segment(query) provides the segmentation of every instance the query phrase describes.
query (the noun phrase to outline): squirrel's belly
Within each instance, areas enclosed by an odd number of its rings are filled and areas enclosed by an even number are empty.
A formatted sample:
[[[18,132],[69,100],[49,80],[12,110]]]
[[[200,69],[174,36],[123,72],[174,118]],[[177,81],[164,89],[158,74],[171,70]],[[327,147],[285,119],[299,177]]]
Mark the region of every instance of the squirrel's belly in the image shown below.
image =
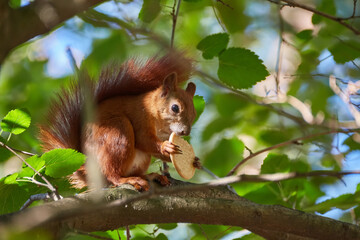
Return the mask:
[[[126,172],[126,176],[137,176],[144,175],[150,164],[151,160],[151,155],[148,154],[140,150],[136,149],[135,150],[135,156],[131,164],[128,166],[128,170]]]

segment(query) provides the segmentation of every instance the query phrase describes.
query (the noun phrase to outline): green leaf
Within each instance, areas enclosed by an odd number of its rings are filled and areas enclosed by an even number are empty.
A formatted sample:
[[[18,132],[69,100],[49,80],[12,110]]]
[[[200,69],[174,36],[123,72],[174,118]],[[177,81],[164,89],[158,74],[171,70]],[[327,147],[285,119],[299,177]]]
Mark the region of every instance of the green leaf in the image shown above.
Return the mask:
[[[360,144],[359,142],[354,140],[354,135],[350,136],[342,143],[346,145],[350,148],[350,152],[352,150],[359,150],[360,148]],[[359,137],[357,136],[356,136],[357,138]]]
[[[229,35],[226,33],[219,33],[211,35],[210,35],[206,37],[199,42],[196,48],[204,53],[202,55],[204,59],[211,59],[216,56],[217,56],[224,50],[225,50],[229,41]]]
[[[264,174],[271,173],[288,172],[290,169],[290,161],[287,155],[284,155],[269,153],[267,157],[265,159],[262,165],[261,169],[261,173]]]
[[[324,196],[324,192],[322,192],[320,188],[320,184],[316,184],[311,181],[303,181],[304,185],[304,189],[305,193],[304,195],[303,204],[307,204],[304,206],[311,206],[315,205],[316,201],[319,197]]]
[[[316,7],[317,10],[321,12],[324,12],[330,15],[336,15],[336,8],[334,0],[323,0],[320,5]],[[313,14],[312,19],[312,23],[315,24],[319,24],[325,18],[318,14]]]
[[[302,40],[307,41],[311,39],[312,38],[313,30],[309,29],[305,29],[307,30],[304,30],[296,34],[297,37]]]
[[[21,133],[25,131],[30,125],[31,121],[31,118],[29,112],[25,109],[13,109],[15,110],[10,111],[2,120],[0,125],[3,130],[7,132],[9,132],[16,135]]]
[[[262,62],[255,53],[247,49],[241,48],[230,48],[221,53],[219,59],[219,63],[218,76],[221,81],[228,85],[237,89],[243,89],[250,88],[258,82],[264,80],[269,74]]]
[[[322,166],[326,168],[330,168],[335,171],[341,171],[341,163],[336,160],[332,154],[324,154],[320,161],[321,165]]]
[[[355,220],[357,220],[357,223],[360,219],[360,206],[358,206],[354,208]]]
[[[160,229],[169,230],[175,229],[178,225],[176,224],[178,223],[165,223],[163,224],[157,224],[157,225]]]
[[[227,239],[226,237],[224,238],[222,236],[222,234],[229,233],[229,231],[228,226],[215,225],[211,225],[201,224],[203,225],[197,224],[192,224],[188,227],[192,230],[190,231],[196,234],[192,236],[191,240],[210,240],[208,239],[216,240],[221,239]],[[239,227],[233,227],[235,226],[231,227],[231,230],[235,231],[239,231],[242,229]],[[191,238],[186,238],[189,239]]]
[[[244,196],[244,195],[257,190],[270,183],[264,182],[259,182],[255,183],[247,182],[240,182],[238,183],[232,184],[233,187],[236,191],[239,196]]]
[[[167,236],[163,233],[159,233],[156,237],[156,238],[153,239],[157,240],[168,240]]]
[[[5,161],[9,159],[12,155],[12,153],[8,150],[4,148],[0,147],[0,163]]]
[[[17,174],[13,174],[0,180],[0,214],[4,214],[16,211],[24,204],[27,199],[28,199],[29,195],[24,188],[20,187],[15,180],[17,176]]]
[[[120,30],[112,33],[112,35],[107,38],[103,39],[96,39],[93,43],[93,50],[89,56],[84,60],[81,66],[82,68],[84,67],[88,71],[90,76],[94,76],[99,75],[100,72],[105,63],[114,62],[114,60],[119,61],[124,60],[128,50],[125,43],[124,33]]]
[[[348,41],[340,41],[338,42],[330,48],[329,49],[329,50],[333,56],[335,61],[338,63],[342,64],[360,57],[360,41],[350,40]]]
[[[235,240],[263,240],[265,239],[260,236],[253,233],[251,233],[249,234],[244,236],[240,238],[232,239]]]
[[[209,125],[205,128],[202,134],[202,139],[203,141],[207,141],[215,134],[219,133],[225,129],[226,129],[230,128],[239,123],[240,120],[236,118],[226,117],[228,118],[218,118],[214,120],[211,121]]]
[[[254,191],[252,191],[245,195],[243,197],[251,201],[253,201],[257,203],[266,204],[283,204],[283,200],[281,199],[277,189],[273,187],[274,183],[270,183],[272,184],[267,184],[260,188]]]
[[[298,72],[301,73],[305,73],[310,72],[316,69],[317,65],[320,63],[319,60],[320,52],[316,50],[310,49],[308,50],[307,48],[307,50],[300,52],[301,56],[301,63],[298,68]],[[296,78],[300,80],[300,83],[297,85],[300,85],[300,87],[302,82],[303,84],[303,80],[298,78]],[[293,95],[292,91],[288,94]]]
[[[17,184],[16,180],[18,176],[18,173],[13,173],[15,174],[12,174],[4,178],[4,183],[7,184]]]
[[[223,117],[231,117],[233,116],[235,112],[248,106],[248,102],[244,100],[237,95],[235,94],[228,93],[226,94],[216,94],[214,98],[215,103],[218,111]]]
[[[142,7],[139,14],[139,19],[140,19],[144,22],[149,23],[153,21],[159,14],[161,10],[160,0],[144,0],[143,3]]]
[[[35,170],[40,171],[41,168],[45,165],[45,161],[41,158],[36,155],[26,159],[26,162],[32,166]],[[19,177],[30,177],[34,175],[35,173],[33,170],[24,163],[21,172],[19,173]]]
[[[79,167],[85,163],[85,155],[76,151],[72,149],[55,149],[42,155],[41,159],[45,161],[46,170],[45,171],[46,174],[52,177],[57,178],[68,175],[76,171]]]
[[[193,124],[195,124],[204,110],[205,106],[205,101],[203,97],[201,96],[195,95],[193,99],[194,106],[196,111],[196,117]]]
[[[236,137],[231,139],[222,139],[218,145],[214,147],[214,149],[206,156],[204,161],[206,165],[212,172],[221,177],[226,175],[235,165],[237,163],[242,159],[242,155],[244,150],[244,143]]]
[[[344,194],[336,198],[333,198],[322,202],[312,206],[310,206],[304,209],[306,211],[315,211],[323,214],[330,210],[334,208],[338,208],[344,210],[346,210],[350,208],[358,205],[360,200],[360,193],[356,192],[355,194]]]
[[[305,173],[303,172],[308,172],[312,169],[310,169],[310,165],[306,162],[302,160],[294,160],[290,161],[289,168],[290,166],[290,172],[300,172]]]
[[[112,237],[111,236],[108,232],[92,232],[90,233],[94,236],[89,236],[81,234],[69,234],[63,239],[66,240],[88,240],[105,239],[119,239],[118,235],[117,234]],[[50,239],[52,238],[47,238]],[[121,239],[123,239],[122,237]]]
[[[222,25],[224,25],[229,33],[244,32],[245,28],[249,25],[250,19],[245,13],[244,15],[246,4],[245,6],[245,1],[232,1],[230,0],[228,1],[217,2],[213,5],[216,7],[218,14],[219,20],[221,21]]]
[[[283,142],[289,139],[288,137],[288,133],[284,133],[284,131],[272,129],[270,130],[265,130],[260,132],[260,139],[266,143],[273,145]]]
[[[9,2],[9,6],[14,9],[20,8],[21,4],[21,0],[10,0]]]
[[[23,231],[17,231],[14,229],[11,230],[7,232],[7,236],[6,239],[9,240],[29,239],[44,240],[46,240],[53,239],[53,238],[52,234],[44,229],[36,228],[38,229],[33,229],[25,232]],[[94,240],[94,238],[88,238],[88,240]],[[67,236],[65,239],[68,240]],[[79,240],[83,240],[81,239],[76,239]],[[79,236],[81,235],[76,235]]]

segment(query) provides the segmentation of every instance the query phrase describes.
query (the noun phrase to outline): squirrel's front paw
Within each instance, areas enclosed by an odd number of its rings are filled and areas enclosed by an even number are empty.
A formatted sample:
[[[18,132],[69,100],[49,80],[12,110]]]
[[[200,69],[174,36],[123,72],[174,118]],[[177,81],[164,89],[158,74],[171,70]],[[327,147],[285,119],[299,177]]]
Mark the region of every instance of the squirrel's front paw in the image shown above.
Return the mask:
[[[198,169],[202,169],[202,165],[199,158],[195,156],[194,163],[193,161],[193,166]]]
[[[161,146],[161,154],[167,157],[171,156],[169,155],[172,154],[182,154],[182,152],[179,147],[179,146],[172,143],[168,141],[164,141]]]

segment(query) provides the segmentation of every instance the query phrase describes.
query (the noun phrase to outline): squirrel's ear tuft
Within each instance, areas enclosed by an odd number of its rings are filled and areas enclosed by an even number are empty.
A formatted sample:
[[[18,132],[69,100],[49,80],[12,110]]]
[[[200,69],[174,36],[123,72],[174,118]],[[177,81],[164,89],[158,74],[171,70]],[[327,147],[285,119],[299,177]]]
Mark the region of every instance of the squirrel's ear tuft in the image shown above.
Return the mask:
[[[164,97],[168,95],[171,91],[175,91],[177,87],[177,76],[176,72],[174,72],[170,74],[164,79],[162,88],[162,92],[161,96]]]
[[[188,83],[186,90],[186,92],[190,94],[192,96],[194,96],[196,89],[196,85],[194,83],[190,82],[191,83]]]

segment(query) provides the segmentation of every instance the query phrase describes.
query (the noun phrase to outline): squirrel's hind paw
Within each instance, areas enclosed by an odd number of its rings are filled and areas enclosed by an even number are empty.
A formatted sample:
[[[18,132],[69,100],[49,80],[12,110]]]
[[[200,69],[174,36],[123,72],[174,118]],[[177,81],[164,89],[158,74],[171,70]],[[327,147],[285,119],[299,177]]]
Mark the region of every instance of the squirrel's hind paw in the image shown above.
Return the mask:
[[[161,175],[157,173],[149,173],[151,174],[147,174],[146,177],[148,180],[157,182],[158,183],[162,186],[170,186],[171,184],[171,183],[167,176],[165,175]]]
[[[111,181],[112,185],[117,186],[119,186],[123,184],[128,184],[132,185],[135,189],[141,192],[144,191],[148,191],[150,187],[149,182],[141,177],[125,177],[123,178],[118,179],[115,181]]]

